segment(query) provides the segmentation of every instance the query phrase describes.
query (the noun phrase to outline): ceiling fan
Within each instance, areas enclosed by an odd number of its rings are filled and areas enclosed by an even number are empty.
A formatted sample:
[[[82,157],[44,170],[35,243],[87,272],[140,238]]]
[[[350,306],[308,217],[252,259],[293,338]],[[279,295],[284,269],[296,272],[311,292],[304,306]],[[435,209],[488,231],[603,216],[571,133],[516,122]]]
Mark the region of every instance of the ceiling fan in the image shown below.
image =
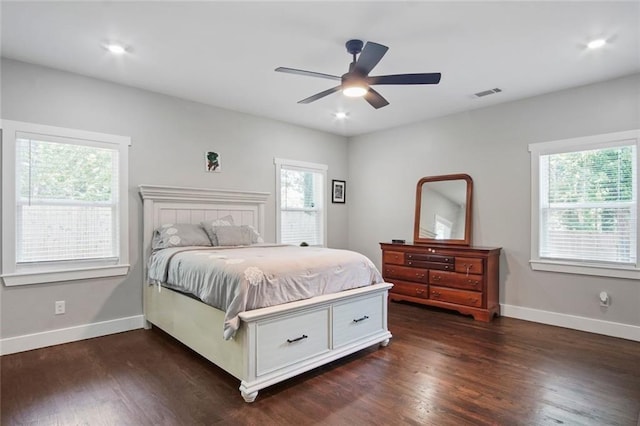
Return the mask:
[[[371,76],[369,74],[387,52],[388,47],[374,42],[367,42],[363,50],[363,41],[354,39],[346,42],[346,51],[354,57],[349,66],[349,71],[341,76],[336,76],[328,74],[283,67],[278,67],[274,71],[341,81],[340,85],[324,91],[299,101],[298,103],[307,104],[315,101],[335,92],[342,91],[344,95],[351,97],[364,97],[367,102],[376,109],[383,107],[389,104],[387,100],[370,86],[375,85],[402,85],[425,84],[439,84],[441,73],[423,73]]]

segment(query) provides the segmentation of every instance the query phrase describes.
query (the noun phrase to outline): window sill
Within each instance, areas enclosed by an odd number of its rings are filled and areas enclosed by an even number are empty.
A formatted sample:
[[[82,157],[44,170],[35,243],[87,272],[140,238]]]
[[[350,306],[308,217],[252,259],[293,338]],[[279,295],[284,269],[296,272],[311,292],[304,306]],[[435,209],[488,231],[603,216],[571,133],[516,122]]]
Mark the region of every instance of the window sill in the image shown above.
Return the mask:
[[[121,265],[113,265],[93,267],[69,270],[51,271],[38,271],[4,274],[0,275],[4,282],[5,286],[16,286],[78,280],[109,277],[122,276],[127,275],[130,265],[125,264]]]
[[[537,260],[530,260],[531,269],[535,271],[544,271],[596,276],[613,278],[640,279],[640,269],[632,267],[613,266],[609,266],[598,264],[587,264],[535,259]]]

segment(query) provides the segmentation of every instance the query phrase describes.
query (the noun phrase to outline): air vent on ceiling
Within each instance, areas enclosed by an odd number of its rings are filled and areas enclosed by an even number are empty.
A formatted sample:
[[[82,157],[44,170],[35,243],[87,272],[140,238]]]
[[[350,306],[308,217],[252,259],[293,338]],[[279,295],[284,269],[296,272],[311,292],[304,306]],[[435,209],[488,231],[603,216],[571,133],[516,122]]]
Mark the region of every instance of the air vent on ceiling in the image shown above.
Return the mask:
[[[502,92],[502,90],[498,88],[493,88],[495,89],[491,89],[480,92],[474,94],[474,96],[478,97],[482,97],[487,96],[493,94]]]

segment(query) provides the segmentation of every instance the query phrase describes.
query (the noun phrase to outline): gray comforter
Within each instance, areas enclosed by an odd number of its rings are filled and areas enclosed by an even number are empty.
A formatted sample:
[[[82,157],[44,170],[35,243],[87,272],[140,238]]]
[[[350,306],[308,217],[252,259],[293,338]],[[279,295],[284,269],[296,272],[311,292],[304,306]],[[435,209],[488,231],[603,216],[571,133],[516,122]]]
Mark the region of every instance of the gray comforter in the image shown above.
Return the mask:
[[[381,275],[375,266],[367,257],[352,251],[322,248],[275,245],[257,245],[257,246],[230,248],[193,247],[167,248],[153,253],[149,261],[149,282],[191,294],[210,305],[226,312],[223,333],[225,339],[232,338],[240,323],[239,313],[254,309],[271,306],[383,282]]]

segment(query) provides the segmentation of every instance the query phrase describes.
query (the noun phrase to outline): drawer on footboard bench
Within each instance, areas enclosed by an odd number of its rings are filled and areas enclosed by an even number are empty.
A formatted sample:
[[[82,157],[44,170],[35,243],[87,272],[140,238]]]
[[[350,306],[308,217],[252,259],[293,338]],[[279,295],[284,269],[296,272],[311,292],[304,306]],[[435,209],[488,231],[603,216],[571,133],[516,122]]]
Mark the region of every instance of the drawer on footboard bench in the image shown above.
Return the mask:
[[[347,302],[334,305],[333,310],[333,337],[334,347],[338,347],[345,344],[356,341],[377,332],[380,332],[386,329],[383,316],[383,306],[386,302],[386,295],[379,294],[372,297],[362,299],[358,299]]]
[[[300,314],[258,323],[256,329],[257,346],[256,355],[256,375],[259,376],[315,356],[330,350],[329,333],[329,305],[320,309],[304,312]]]

